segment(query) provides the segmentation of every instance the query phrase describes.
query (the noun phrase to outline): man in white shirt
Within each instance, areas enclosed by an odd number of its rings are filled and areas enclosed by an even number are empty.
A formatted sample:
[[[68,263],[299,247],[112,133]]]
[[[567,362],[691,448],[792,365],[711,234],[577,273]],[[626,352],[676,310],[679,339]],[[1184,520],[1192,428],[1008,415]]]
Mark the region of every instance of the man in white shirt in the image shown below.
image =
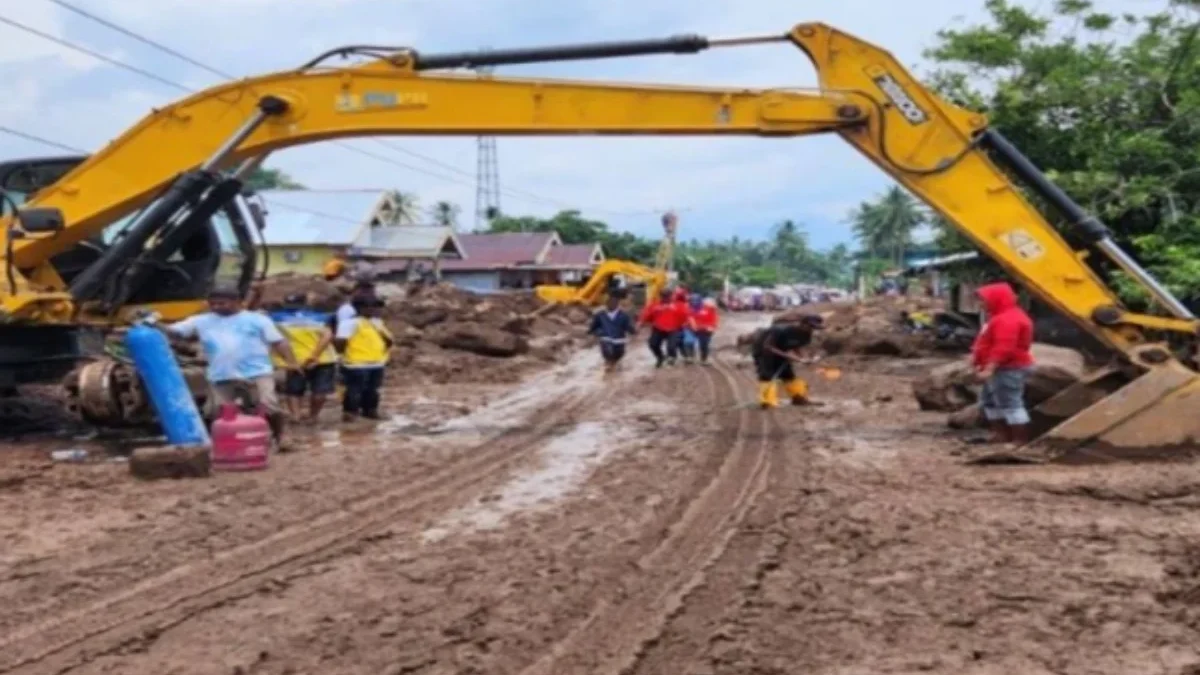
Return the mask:
[[[206,376],[210,386],[210,396],[214,407],[233,402],[244,383],[251,384],[256,402],[266,408],[273,433],[282,450],[284,418],[276,391],[271,351],[279,355],[290,370],[301,370],[290,345],[268,316],[243,309],[238,289],[229,287],[216,287],[209,295],[210,312],[195,315],[166,327],[168,333],[183,338],[199,339],[208,363]]]

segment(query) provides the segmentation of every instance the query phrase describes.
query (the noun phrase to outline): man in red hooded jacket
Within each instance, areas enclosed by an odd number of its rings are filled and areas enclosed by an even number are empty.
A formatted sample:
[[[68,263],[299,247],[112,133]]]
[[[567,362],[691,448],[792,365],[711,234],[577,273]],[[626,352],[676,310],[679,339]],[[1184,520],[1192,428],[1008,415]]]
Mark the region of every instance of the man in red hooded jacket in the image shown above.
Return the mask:
[[[1024,390],[1033,362],[1031,351],[1033,324],[1029,316],[1018,306],[1016,293],[1008,283],[1000,282],[982,286],[976,292],[986,311],[986,322],[973,344],[972,359],[979,379],[984,382],[981,399],[983,411],[993,433],[992,442],[1025,444],[1028,440],[1028,427],[1030,419],[1024,403]]]

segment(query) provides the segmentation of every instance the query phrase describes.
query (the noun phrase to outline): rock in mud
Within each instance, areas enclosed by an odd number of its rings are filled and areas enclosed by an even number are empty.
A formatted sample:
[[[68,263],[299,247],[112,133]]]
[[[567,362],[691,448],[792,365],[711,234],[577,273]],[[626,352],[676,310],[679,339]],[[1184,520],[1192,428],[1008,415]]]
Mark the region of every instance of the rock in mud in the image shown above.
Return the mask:
[[[162,479],[200,478],[209,476],[211,471],[210,454],[208,448],[200,446],[179,447],[171,446],[140,447],[132,453],[129,462],[130,472],[136,477],[147,480]]]
[[[913,394],[922,410],[957,412],[978,402],[981,385],[975,380],[971,363],[966,359],[934,368],[930,373],[912,384]],[[1070,349],[1037,343],[1032,346],[1032,352],[1035,364],[1026,386],[1025,398],[1027,407],[1035,407],[1077,381],[1086,373],[1086,364],[1083,354]]]
[[[973,404],[968,406],[950,414],[947,419],[947,425],[953,429],[973,429],[987,426],[986,425],[981,409],[978,404]]]
[[[450,310],[446,307],[434,306],[412,306],[404,308],[404,310],[397,312],[406,323],[416,328],[421,329],[446,321],[450,314]]]
[[[458,322],[456,323],[442,323],[429,327],[425,332],[425,336],[441,348],[465,351],[486,356],[509,357],[527,353],[529,349],[529,342],[522,337],[495,327],[473,322]]]
[[[964,360],[941,365],[933,369],[924,377],[913,382],[912,390],[921,410],[954,412],[978,402],[980,384],[975,380],[973,368],[968,361]]]
[[[1028,405],[1035,406],[1050,398],[1082,378],[1087,371],[1086,359],[1082,354],[1072,349],[1037,343],[1033,345],[1032,352],[1035,365],[1026,387],[1026,401]]]

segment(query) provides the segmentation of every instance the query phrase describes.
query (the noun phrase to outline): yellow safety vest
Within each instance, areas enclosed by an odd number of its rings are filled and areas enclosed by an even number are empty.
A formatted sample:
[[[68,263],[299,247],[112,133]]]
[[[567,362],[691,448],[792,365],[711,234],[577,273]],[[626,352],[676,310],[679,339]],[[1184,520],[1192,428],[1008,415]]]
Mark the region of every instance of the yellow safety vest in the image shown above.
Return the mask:
[[[289,343],[298,362],[303,363],[312,356],[321,338],[328,326],[324,315],[305,310],[277,312],[271,316],[274,322]],[[322,365],[335,363],[337,359],[336,352],[330,343],[315,362]],[[273,354],[273,360],[276,367],[285,367],[286,363],[277,355]]]
[[[388,358],[388,343],[391,339],[391,335],[381,322],[361,317],[350,319],[355,322],[354,332],[348,340],[343,356],[343,364],[348,367],[366,367],[381,366],[385,364]]]

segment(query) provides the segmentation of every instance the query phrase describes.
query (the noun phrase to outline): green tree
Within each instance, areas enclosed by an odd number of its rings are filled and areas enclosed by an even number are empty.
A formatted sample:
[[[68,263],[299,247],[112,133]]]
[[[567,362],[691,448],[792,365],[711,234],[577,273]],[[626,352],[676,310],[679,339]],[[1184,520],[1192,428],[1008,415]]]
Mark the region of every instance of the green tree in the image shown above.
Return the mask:
[[[285,172],[279,169],[274,169],[258,166],[247,178],[245,182],[246,186],[256,191],[271,190],[306,190],[306,186],[298,182]]]
[[[1164,10],[1145,15],[1100,13],[1089,0],[1061,0],[1040,13],[1000,0],[986,0],[987,20],[980,24],[941,31],[928,55],[941,65],[932,80],[950,99],[985,112],[992,123],[1078,202],[1108,224],[1116,239],[1185,301],[1200,302],[1200,239],[1200,169],[1195,165],[1200,143],[1200,43],[1196,37],[1200,23],[1194,0],[1168,2]],[[1076,245],[1082,244],[1064,226],[1064,234]],[[1055,225],[1068,225],[1052,214]]]
[[[434,223],[443,227],[449,227],[457,229],[458,223],[458,218],[461,211],[460,207],[453,203],[446,201],[438,201],[430,210],[430,215]]]
[[[674,264],[681,280],[691,288],[706,292],[719,292],[727,278],[735,284],[772,285],[779,283],[806,281],[820,283],[836,283],[848,288],[851,268],[849,251],[846,246],[837,247],[829,255],[810,249],[804,228],[793,221],[783,221],[773,229],[771,241],[749,241],[735,237],[722,241],[681,241],[676,246]],[[625,232],[613,232],[605,222],[584,217],[578,211],[568,210],[547,218],[501,214],[491,220],[486,232],[557,232],[565,244],[599,242],[609,258],[627,260],[652,266],[659,241]]]
[[[392,225],[417,224],[420,214],[420,202],[417,195],[399,190],[391,190],[390,195],[394,203],[394,208],[391,214]]]
[[[913,245],[913,234],[917,227],[926,222],[926,215],[914,197],[898,186],[893,186],[873,200],[863,202],[848,215],[848,220],[857,239],[870,258],[883,256],[896,266],[902,265],[906,251]]]

